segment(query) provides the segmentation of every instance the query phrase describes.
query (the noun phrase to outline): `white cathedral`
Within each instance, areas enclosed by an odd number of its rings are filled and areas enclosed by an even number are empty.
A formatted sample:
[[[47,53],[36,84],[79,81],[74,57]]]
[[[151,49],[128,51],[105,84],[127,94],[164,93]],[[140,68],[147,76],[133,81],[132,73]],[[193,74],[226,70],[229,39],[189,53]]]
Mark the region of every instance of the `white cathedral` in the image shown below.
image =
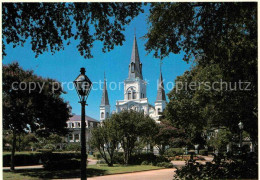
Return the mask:
[[[146,82],[143,78],[142,71],[142,64],[140,61],[137,44],[136,37],[134,35],[134,39],[130,63],[128,68],[129,74],[128,72],[128,77],[124,82],[124,100],[118,100],[116,103],[116,113],[125,110],[130,110],[130,109],[141,112],[142,111],[145,115],[149,115],[152,118],[158,123],[159,123],[160,112],[164,111],[166,104],[166,99],[163,81],[161,70],[160,71],[159,79],[157,89],[157,97],[154,106],[149,104],[146,91]],[[109,101],[106,84],[106,79],[104,79],[104,84],[102,97],[100,107],[100,120],[101,122],[105,119],[110,116],[110,106]]]

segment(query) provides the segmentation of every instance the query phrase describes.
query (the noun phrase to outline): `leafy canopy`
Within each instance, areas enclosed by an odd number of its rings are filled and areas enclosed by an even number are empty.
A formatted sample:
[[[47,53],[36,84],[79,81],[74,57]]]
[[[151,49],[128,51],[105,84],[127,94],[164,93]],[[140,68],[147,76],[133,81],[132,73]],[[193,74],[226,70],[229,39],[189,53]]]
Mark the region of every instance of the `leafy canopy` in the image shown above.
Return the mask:
[[[19,45],[23,45],[26,41],[30,41],[32,50],[36,55],[36,57],[44,52],[49,51],[53,54],[57,51],[64,49],[64,44],[70,44],[71,39],[73,38],[79,42],[77,48],[83,58],[92,58],[91,50],[93,46],[93,42],[97,40],[103,42],[103,52],[113,49],[115,45],[121,45],[125,39],[124,35],[122,32],[131,21],[134,18],[141,12],[143,12],[141,3],[3,3],[2,18],[3,48],[3,55],[6,55],[5,50],[6,44],[12,44],[14,48]]]

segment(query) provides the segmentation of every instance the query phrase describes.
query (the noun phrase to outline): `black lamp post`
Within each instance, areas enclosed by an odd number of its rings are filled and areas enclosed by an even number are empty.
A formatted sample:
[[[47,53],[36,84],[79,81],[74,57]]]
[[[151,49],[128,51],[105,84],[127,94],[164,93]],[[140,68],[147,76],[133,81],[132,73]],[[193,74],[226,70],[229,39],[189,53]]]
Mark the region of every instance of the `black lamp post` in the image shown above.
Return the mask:
[[[244,127],[242,122],[240,121],[238,125],[238,126],[240,130],[240,136],[239,147],[240,147],[239,151],[241,154],[242,150],[242,135],[243,127]]]
[[[74,80],[74,84],[78,95],[80,100],[79,103],[81,103],[82,112],[81,113],[81,180],[85,180],[87,179],[86,174],[86,162],[87,158],[86,151],[86,128],[85,115],[85,111],[86,101],[89,94],[92,86],[92,82],[89,79],[85,74],[85,68],[81,68],[80,70],[81,74]]]

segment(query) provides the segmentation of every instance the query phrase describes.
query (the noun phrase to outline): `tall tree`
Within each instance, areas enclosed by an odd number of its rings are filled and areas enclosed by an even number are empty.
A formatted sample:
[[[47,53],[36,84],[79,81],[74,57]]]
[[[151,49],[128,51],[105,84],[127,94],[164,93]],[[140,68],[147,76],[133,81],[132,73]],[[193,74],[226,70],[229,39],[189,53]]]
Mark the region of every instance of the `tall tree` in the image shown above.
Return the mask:
[[[233,133],[238,131],[238,124],[241,120],[245,124],[245,129],[250,135],[254,142],[257,142],[257,57],[257,3],[241,3],[237,2],[227,3],[209,3],[194,2],[190,3],[155,3],[151,4],[150,14],[148,19],[150,26],[149,30],[146,36],[148,40],[146,44],[146,50],[151,53],[154,49],[154,55],[162,59],[172,53],[177,54],[184,50],[185,54],[183,60],[188,62],[193,61],[196,68],[190,71],[190,75],[191,81],[201,81],[213,83],[213,80],[223,81],[238,86],[239,81],[250,83],[249,90],[222,90],[218,92],[211,92],[197,89],[193,92],[184,91],[178,95],[172,91],[172,101],[178,97],[177,101],[182,103],[187,102],[186,110],[191,111],[191,116],[195,115],[203,118],[196,118],[196,121],[206,120],[218,122],[222,125],[227,126]],[[191,96],[186,95],[182,102],[180,95],[186,93],[192,93]],[[189,118],[183,116],[187,114],[184,110],[182,116],[183,120]],[[186,74],[181,78],[185,79]],[[209,123],[202,123],[203,126]],[[213,77],[208,75],[213,73]],[[188,99],[193,99],[189,103]]]
[[[143,12],[141,3],[3,3],[2,10],[2,19],[3,49],[3,55],[6,55],[5,50],[6,44],[12,44],[14,48],[19,45],[23,45],[26,41],[30,41],[32,50],[36,55],[36,57],[44,52],[49,51],[53,53],[64,49],[64,44],[70,44],[71,39],[79,40],[79,44],[77,46],[79,53],[86,58],[92,58],[91,49],[93,46],[93,42],[97,40],[103,42],[103,52],[113,49],[115,45],[121,45],[125,39],[123,32],[128,24],[141,12]]]
[[[114,114],[112,115],[110,119],[112,119],[116,122],[117,126],[117,130],[119,134],[119,141],[121,146],[124,151],[124,163],[127,164],[129,163],[129,160],[139,140],[141,142],[148,137],[152,136],[156,129],[156,125],[155,121],[148,116],[143,114],[142,112],[138,112],[131,110],[129,111],[121,111],[120,113]]]
[[[113,166],[114,160],[114,156],[118,147],[120,138],[117,126],[117,124],[114,119],[107,119],[103,121],[102,120],[102,124],[96,128],[91,131],[91,137],[90,144],[97,149],[102,157],[108,165],[109,166]]]
[[[18,63],[13,63],[8,65],[3,65],[3,128],[6,130],[11,130],[13,135],[12,141],[11,170],[14,170],[14,158],[16,146],[16,138],[19,133],[31,131],[32,132],[45,132],[43,134],[47,134],[54,132],[63,135],[67,133],[66,126],[66,122],[70,116],[71,109],[68,103],[63,100],[60,96],[63,92],[59,83],[50,79],[45,79],[34,74],[33,71],[26,71],[21,68]]]

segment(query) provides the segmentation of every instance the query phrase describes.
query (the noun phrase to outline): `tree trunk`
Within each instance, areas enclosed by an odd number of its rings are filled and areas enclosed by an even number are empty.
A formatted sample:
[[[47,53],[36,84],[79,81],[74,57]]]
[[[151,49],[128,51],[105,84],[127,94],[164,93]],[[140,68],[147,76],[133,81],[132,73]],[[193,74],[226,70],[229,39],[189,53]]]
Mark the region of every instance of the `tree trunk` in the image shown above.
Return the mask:
[[[21,134],[19,132],[19,139],[18,144],[19,142],[18,147],[18,151],[21,152],[21,146],[20,148],[21,144],[21,136],[20,138]]]
[[[14,160],[15,156],[16,142],[16,130],[14,127],[13,132],[12,146],[11,161],[11,165],[10,170],[13,171],[15,170]]]

